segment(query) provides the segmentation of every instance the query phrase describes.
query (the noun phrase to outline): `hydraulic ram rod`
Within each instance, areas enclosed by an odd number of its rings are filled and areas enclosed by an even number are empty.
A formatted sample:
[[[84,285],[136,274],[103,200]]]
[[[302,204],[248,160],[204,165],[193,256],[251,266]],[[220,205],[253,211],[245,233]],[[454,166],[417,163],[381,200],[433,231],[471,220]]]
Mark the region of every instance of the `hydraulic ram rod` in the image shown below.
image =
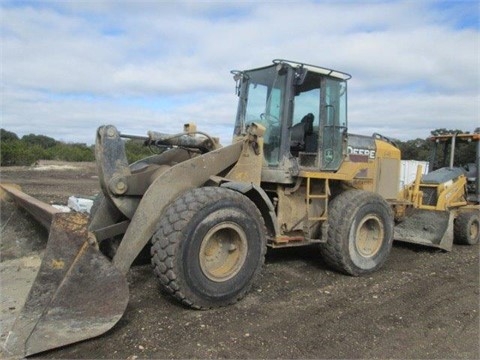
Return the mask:
[[[204,138],[195,137],[190,135],[186,133],[173,134],[165,134],[153,131],[149,131],[147,136],[132,135],[120,133],[120,137],[132,140],[139,140],[143,141],[146,145],[169,146],[176,146],[194,148],[204,150],[211,150],[215,149],[217,145],[215,140],[206,134],[200,132],[196,132],[196,133],[204,136]]]

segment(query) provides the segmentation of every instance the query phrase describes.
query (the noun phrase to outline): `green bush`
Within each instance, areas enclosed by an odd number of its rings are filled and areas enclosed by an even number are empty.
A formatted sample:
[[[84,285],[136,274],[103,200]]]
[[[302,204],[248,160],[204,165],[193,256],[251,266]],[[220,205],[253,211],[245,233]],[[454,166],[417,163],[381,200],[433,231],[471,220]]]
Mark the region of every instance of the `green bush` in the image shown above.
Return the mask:
[[[1,128],[0,131],[0,142],[11,140],[19,140],[18,136],[14,133]]]
[[[84,144],[74,144],[58,143],[52,147],[48,148],[45,153],[48,159],[53,160],[62,161],[77,162],[94,161],[94,152],[92,148]]]
[[[153,155],[152,151],[141,142],[135,141],[131,141],[131,140],[125,142],[125,146],[127,158],[129,163],[131,163],[152,155]]]
[[[38,145],[30,145],[20,140],[9,140],[0,142],[0,162],[1,166],[11,166],[15,165],[20,166],[30,165],[34,163],[38,160],[46,158],[45,150]]]
[[[53,147],[57,144],[60,143],[54,139],[53,138],[42,135],[29,134],[22,137],[22,141],[30,145],[37,145],[43,148],[43,149],[47,149]]]
[[[0,166],[28,166],[39,160],[50,160],[74,162],[78,162],[95,161],[94,146],[87,146],[86,144],[72,143],[63,143],[47,136],[31,134],[23,136],[20,140],[16,134],[0,128]],[[136,141],[125,141],[127,159],[130,163],[152,155],[152,152],[140,142]]]
[[[0,166],[29,166],[39,160],[78,161],[94,161],[94,154],[93,147],[89,147],[84,144],[70,144],[59,142],[52,138],[45,136],[32,134],[26,135],[19,139],[17,135],[11,132],[1,129],[0,134]]]

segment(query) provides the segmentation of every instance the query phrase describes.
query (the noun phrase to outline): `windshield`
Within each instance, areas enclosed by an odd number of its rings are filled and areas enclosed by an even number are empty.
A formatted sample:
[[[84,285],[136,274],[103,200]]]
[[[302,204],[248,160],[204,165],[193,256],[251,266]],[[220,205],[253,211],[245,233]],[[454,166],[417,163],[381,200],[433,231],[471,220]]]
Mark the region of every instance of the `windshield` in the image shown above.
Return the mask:
[[[245,73],[241,90],[237,123],[235,127],[235,135],[239,135],[244,132],[246,127],[253,122],[259,123],[266,127],[266,131],[264,137],[264,153],[265,159],[269,165],[277,165],[279,161],[280,151],[281,120],[284,115],[282,110],[283,108],[282,104],[285,93],[286,81],[286,74],[279,74],[276,70],[274,66],[270,67],[251,71]]]

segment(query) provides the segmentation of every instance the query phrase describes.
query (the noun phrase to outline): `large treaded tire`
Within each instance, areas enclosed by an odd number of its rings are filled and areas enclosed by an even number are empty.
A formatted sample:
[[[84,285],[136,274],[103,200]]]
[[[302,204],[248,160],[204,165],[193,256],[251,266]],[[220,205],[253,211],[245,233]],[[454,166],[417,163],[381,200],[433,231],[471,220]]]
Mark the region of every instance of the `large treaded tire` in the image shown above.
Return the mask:
[[[474,211],[470,211],[468,212],[461,212],[455,220],[454,225],[454,240],[455,244],[464,245],[474,245],[479,242],[480,232],[480,216],[478,212]]]
[[[391,250],[393,239],[393,214],[389,205],[380,195],[370,192],[359,190],[348,190],[334,198],[329,206],[328,221],[328,234],[326,243],[321,244],[321,249],[324,260],[333,268],[349,275],[358,276],[374,272],[383,266]]]
[[[241,194],[229,189],[214,187],[204,187],[186,192],[174,201],[166,210],[152,239],[151,259],[155,274],[164,288],[178,300],[188,306],[199,309],[204,309],[224,306],[235,303],[244,297],[260,272],[265,259],[266,247],[266,231],[262,216],[254,203]]]

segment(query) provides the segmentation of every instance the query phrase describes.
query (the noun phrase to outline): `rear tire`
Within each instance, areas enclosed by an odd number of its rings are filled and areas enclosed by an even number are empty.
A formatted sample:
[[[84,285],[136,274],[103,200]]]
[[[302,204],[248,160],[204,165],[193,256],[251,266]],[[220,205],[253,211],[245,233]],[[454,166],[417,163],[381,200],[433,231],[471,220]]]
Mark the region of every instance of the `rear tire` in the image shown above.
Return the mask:
[[[480,216],[478,212],[470,211],[468,212],[461,212],[455,220],[454,225],[454,243],[462,245],[474,245],[479,242],[480,232]]]
[[[374,272],[383,266],[391,250],[393,239],[393,213],[387,202],[379,194],[358,190],[349,190],[337,196],[331,203],[329,207],[328,224],[328,233],[327,242],[321,245],[321,249],[324,259],[330,266],[339,271],[350,275],[357,276]]]
[[[229,189],[214,187],[206,187],[189,191],[178,198],[167,208],[152,239],[152,263],[154,271],[164,288],[183,304],[200,309],[225,306],[236,302],[245,296],[260,271],[264,261],[266,250],[266,232],[262,217],[256,206],[246,197]]]

